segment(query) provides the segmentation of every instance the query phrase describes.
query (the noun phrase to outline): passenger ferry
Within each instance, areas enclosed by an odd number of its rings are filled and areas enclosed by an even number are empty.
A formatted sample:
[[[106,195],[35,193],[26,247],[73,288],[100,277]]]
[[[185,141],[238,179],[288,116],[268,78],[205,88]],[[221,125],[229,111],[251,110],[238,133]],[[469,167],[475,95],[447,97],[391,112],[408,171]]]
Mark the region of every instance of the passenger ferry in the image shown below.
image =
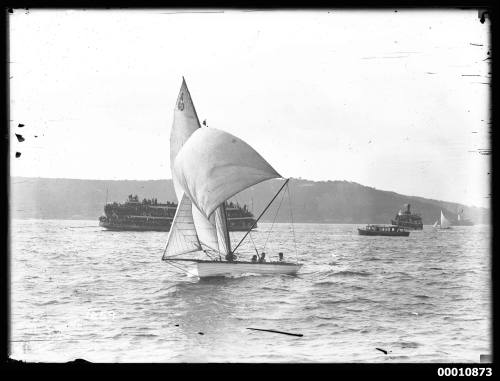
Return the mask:
[[[104,215],[99,218],[99,226],[103,227],[109,230],[142,231],[169,231],[177,208],[177,204],[173,202],[159,203],[156,198],[139,200],[138,195],[129,195],[128,200],[124,203],[107,203],[104,207]],[[226,202],[226,211],[229,231],[246,231],[250,229],[255,221],[253,214],[249,211],[246,205],[241,206],[237,203],[231,202]],[[256,223],[254,229],[258,226]]]
[[[369,224],[364,229],[358,228],[359,235],[374,236],[409,236],[410,232],[396,225],[373,225]]]

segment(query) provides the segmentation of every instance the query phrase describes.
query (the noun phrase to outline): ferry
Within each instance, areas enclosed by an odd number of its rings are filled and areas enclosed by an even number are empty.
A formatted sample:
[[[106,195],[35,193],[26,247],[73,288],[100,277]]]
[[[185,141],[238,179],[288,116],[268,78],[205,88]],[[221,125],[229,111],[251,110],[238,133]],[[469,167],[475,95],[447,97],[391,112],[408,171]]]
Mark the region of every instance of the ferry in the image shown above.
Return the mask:
[[[177,204],[173,202],[159,203],[156,198],[139,200],[138,195],[129,195],[126,203],[107,203],[104,207],[104,214],[99,219],[99,226],[103,227],[108,230],[123,231],[170,231],[171,225],[177,208]],[[255,222],[254,216],[248,209],[246,205],[241,206],[237,203],[231,201],[226,203],[226,211],[229,231],[245,231],[250,229]],[[253,229],[257,227],[256,223]]]
[[[409,236],[410,232],[396,225],[377,225],[369,224],[364,229],[358,228],[359,235],[374,236],[405,236],[405,237]]]

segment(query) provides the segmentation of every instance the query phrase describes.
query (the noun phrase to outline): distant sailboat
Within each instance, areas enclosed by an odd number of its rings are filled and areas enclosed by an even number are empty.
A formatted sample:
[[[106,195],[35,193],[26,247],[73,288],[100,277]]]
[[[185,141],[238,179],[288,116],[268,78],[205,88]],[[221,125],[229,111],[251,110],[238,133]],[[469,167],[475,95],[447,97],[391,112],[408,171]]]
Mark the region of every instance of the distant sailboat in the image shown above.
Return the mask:
[[[457,223],[454,225],[461,226],[472,226],[475,224],[470,220],[468,219],[463,216],[463,209],[457,213]]]
[[[199,277],[234,275],[244,273],[273,274],[294,274],[301,268],[301,264],[281,261],[267,262],[237,261],[236,250],[254,226],[248,231],[236,247],[232,250],[226,217],[225,202],[236,194],[260,182],[274,178],[283,178],[252,147],[237,137],[218,129],[206,127],[201,127],[184,77],[174,112],[174,120],[170,140],[170,154],[171,168],[174,187],[179,202],[162,259],[167,262],[174,265],[178,262],[192,262],[196,264]],[[254,223],[258,221],[272,202],[288,183],[287,179],[283,185]],[[204,258],[195,258],[200,254]]]
[[[433,227],[436,227],[440,229],[450,229],[451,227],[451,225],[450,221],[446,218],[441,209],[441,215],[440,220],[438,220],[434,223]]]

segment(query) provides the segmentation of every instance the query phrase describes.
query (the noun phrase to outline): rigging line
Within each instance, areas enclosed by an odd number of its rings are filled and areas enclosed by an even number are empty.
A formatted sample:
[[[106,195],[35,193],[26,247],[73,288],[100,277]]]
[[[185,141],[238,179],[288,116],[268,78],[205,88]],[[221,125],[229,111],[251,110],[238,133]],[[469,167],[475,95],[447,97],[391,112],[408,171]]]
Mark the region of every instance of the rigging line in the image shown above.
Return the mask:
[[[208,256],[210,259],[214,260],[214,257],[213,257],[209,254],[207,250],[203,250],[204,254]]]
[[[270,235],[274,225],[279,211],[283,201],[285,193],[283,191],[282,196],[280,202],[277,209],[271,226],[268,234],[266,238],[266,240],[264,244],[263,250],[264,252]]]
[[[255,252],[256,250],[257,256],[258,254],[258,250],[250,233],[249,236],[254,247]]]
[[[167,260],[171,258],[174,258],[179,256],[182,255],[194,252],[201,251],[198,249],[193,249],[195,250],[191,250],[180,252],[181,253],[171,255],[164,257]]]
[[[291,220],[291,224],[293,236],[295,251],[296,258],[296,262],[298,262],[298,253],[297,249],[296,238],[294,229],[293,214],[291,199],[291,196],[289,186],[287,186],[287,190],[286,190],[288,194],[289,205]]]
[[[276,194],[271,200],[266,207],[261,213],[257,219],[254,222],[250,228],[240,241],[236,247],[232,250],[232,254],[234,254],[236,250],[240,245],[253,228],[254,228],[258,221],[266,211],[281,191],[288,183],[289,182],[289,178],[288,178]]]

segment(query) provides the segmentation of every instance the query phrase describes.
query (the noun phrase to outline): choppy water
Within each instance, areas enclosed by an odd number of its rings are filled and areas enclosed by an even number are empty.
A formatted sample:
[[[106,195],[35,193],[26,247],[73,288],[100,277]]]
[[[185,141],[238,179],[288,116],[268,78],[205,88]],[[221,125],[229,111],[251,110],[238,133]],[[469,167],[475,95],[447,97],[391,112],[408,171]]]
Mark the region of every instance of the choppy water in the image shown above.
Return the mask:
[[[435,231],[430,226],[405,238],[366,237],[357,235],[356,225],[295,224],[298,259],[305,264],[298,276],[247,276],[202,280],[183,273],[160,261],[167,233],[149,232],[110,232],[96,226],[96,221],[14,220],[12,228],[11,279],[11,357],[28,361],[67,361],[80,358],[95,362],[479,362],[479,354],[491,354],[490,249],[490,230],[488,226],[456,227],[449,231]],[[290,225],[278,224],[268,236],[269,224],[259,224],[259,231],[251,235],[260,249],[268,237],[266,251],[270,256],[284,250],[285,259],[294,259],[295,251]],[[304,334],[300,337],[248,330],[248,327],[278,330]],[[243,234],[231,233],[233,243]],[[385,356],[376,347],[391,351]],[[252,251],[252,244],[249,240],[245,250]]]

